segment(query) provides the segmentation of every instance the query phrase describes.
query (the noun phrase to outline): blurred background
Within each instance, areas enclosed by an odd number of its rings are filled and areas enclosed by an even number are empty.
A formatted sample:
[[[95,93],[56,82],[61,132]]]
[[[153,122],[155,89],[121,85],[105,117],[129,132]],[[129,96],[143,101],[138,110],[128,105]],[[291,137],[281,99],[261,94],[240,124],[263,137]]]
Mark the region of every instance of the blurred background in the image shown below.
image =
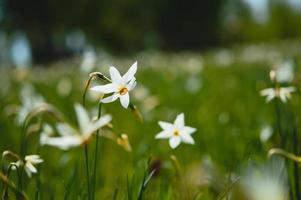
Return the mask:
[[[301,37],[301,0],[295,0],[184,0],[155,0],[151,1],[131,0],[42,0],[29,0],[25,1],[13,0],[0,0],[0,61],[2,66],[14,65],[20,67],[29,66],[34,63],[43,64],[51,63],[58,60],[73,57],[87,52],[105,52],[117,55],[127,55],[147,50],[176,51],[201,51],[219,46],[228,46],[233,44],[265,41]]]

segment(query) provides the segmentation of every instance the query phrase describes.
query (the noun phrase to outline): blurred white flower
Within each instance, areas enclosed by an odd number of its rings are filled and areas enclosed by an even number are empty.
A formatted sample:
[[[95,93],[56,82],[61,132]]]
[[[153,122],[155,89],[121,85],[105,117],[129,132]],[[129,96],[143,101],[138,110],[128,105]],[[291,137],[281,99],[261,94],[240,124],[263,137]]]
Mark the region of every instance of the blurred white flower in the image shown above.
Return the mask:
[[[37,170],[35,166],[33,166],[39,164],[43,162],[43,158],[42,160],[39,155],[27,155],[26,157],[25,155],[24,161],[18,160],[15,164],[20,167],[23,166],[25,171],[28,176],[29,177],[33,176],[31,175],[37,173]]]
[[[88,143],[91,138],[94,134],[96,130],[108,124],[111,120],[111,115],[105,115],[99,119],[95,121],[90,120],[87,111],[80,104],[76,104],[75,109],[79,126],[79,130],[75,129],[66,123],[58,123],[56,126],[58,132],[60,136],[56,137],[51,137],[49,134],[49,126],[44,126],[43,129],[40,140],[41,145],[47,145],[54,146],[63,150],[66,150],[78,146],[83,145]]]
[[[181,142],[182,142],[190,144],[194,144],[194,140],[191,136],[196,130],[196,129],[191,127],[185,126],[184,117],[184,113],[180,113],[176,118],[173,124],[171,123],[160,121],[159,122],[160,127],[164,130],[157,134],[155,138],[158,139],[169,139],[169,143],[172,149],[176,148]]]
[[[275,98],[280,98],[281,101],[285,103],[286,103],[287,99],[290,99],[291,97],[291,93],[295,91],[295,87],[278,87],[276,88],[269,88],[265,89],[260,92],[261,96],[266,96],[266,101],[268,102]]]
[[[31,111],[45,102],[43,97],[38,94],[36,94],[33,88],[34,87],[30,85],[27,85],[23,86],[21,91],[20,94],[20,99],[22,102],[22,104],[18,111],[17,117],[16,119],[18,124],[21,125],[24,121],[26,117]]]
[[[82,61],[80,68],[83,72],[91,72],[95,66],[96,65],[97,57],[96,53],[93,48],[88,48],[84,51]]]
[[[66,77],[66,78],[61,79],[58,83],[56,87],[57,92],[60,96],[65,97],[69,95],[70,95],[70,94],[72,90],[72,82],[70,78]]]
[[[267,141],[272,135],[273,134],[273,130],[271,126],[266,125],[261,129],[260,134],[260,139],[262,143],[263,141],[263,143]]]
[[[91,88],[91,90],[102,93],[106,94],[110,94],[113,93],[112,95],[102,99],[101,102],[104,103],[109,103],[114,101],[118,99],[119,97],[122,107],[127,108],[129,104],[130,100],[129,95],[129,91],[133,90],[136,85],[136,79],[134,76],[137,70],[137,62],[135,62],[126,73],[122,76],[120,74],[118,70],[114,67],[110,67],[110,70],[109,70],[112,82],[108,84],[99,86],[95,86]]]
[[[288,188],[286,171],[285,167],[285,163],[281,160],[271,160],[274,161],[267,164],[267,165],[257,167],[251,166],[247,168],[246,174],[243,176],[241,184],[249,200],[288,200]]]
[[[294,70],[293,63],[291,60],[287,60],[282,62],[278,64],[275,70],[276,75],[275,79],[276,77],[277,82],[282,83],[291,82],[294,78]]]

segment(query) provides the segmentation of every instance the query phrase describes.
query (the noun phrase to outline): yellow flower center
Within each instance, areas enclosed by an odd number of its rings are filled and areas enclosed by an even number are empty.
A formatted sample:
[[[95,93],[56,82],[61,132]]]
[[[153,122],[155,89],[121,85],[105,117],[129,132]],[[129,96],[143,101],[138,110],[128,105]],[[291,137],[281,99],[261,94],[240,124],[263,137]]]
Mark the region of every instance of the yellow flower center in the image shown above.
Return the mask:
[[[174,136],[179,136],[180,134],[179,130],[175,129],[173,133]]]
[[[119,90],[119,94],[121,95],[125,95],[128,91],[128,89],[127,88],[123,86],[123,88],[122,86]]]

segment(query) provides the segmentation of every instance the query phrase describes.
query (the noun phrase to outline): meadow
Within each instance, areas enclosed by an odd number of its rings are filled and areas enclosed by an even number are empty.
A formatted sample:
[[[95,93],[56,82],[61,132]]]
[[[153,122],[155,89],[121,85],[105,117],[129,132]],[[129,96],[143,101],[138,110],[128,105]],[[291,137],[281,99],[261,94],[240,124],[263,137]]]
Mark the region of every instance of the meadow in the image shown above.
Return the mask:
[[[203,53],[173,53],[147,52],[124,58],[107,55],[99,55],[94,69],[88,72],[80,69],[81,61],[80,57],[42,67],[35,66],[30,69],[19,69],[1,68],[0,81],[0,151],[4,152],[8,150],[20,156],[21,164],[13,166],[8,177],[7,175],[9,164],[18,162],[12,153],[4,153],[1,162],[2,199],[11,199],[155,199],[165,200],[178,199],[233,199],[268,200],[271,192],[278,200],[299,199],[299,183],[300,179],[298,165],[292,159],[298,161],[300,134],[300,87],[301,43],[297,40],[288,40],[211,50]],[[131,104],[137,106],[124,109],[118,101],[102,104],[101,115],[110,114],[112,119],[109,125],[100,129],[98,141],[95,134],[81,145],[63,150],[50,145],[40,145],[45,123],[54,128],[59,119],[75,127],[79,127],[74,107],[75,103],[83,104],[83,96],[90,72],[95,71],[109,77],[109,66],[115,66],[123,75],[136,60],[138,64],[136,75],[137,85],[133,90],[129,91]],[[167,139],[155,139],[156,135],[162,130],[158,123],[160,121],[173,122],[180,113],[185,113],[185,125],[196,128],[192,135],[195,145],[182,143],[175,148],[171,148]],[[295,90],[285,104],[278,96],[269,102],[260,93],[263,89],[274,87],[269,75],[271,70],[284,65],[292,66],[294,77],[280,86],[294,86]],[[24,171],[24,155],[38,154],[44,161],[36,165],[37,171],[30,178]],[[98,117],[99,96],[88,90],[85,100],[85,107],[89,112],[91,117]],[[36,101],[48,103],[53,110],[35,115],[31,112],[37,108]],[[268,152],[273,148],[285,149],[284,156],[274,155],[269,157]],[[260,173],[276,173],[271,178],[267,175],[253,177],[254,170]],[[92,86],[106,84],[96,77],[91,82]],[[34,115],[25,126],[24,122],[28,113]],[[86,166],[88,161],[90,170],[89,181],[87,181]],[[98,142],[98,153],[95,158],[95,142]],[[86,163],[85,147],[89,155]],[[94,171],[94,160],[97,160],[97,166]],[[271,165],[273,170],[263,170]],[[255,197],[249,193],[263,194]],[[22,151],[22,142],[26,150]],[[58,135],[56,128],[53,134]],[[24,134],[27,140],[24,144]]]

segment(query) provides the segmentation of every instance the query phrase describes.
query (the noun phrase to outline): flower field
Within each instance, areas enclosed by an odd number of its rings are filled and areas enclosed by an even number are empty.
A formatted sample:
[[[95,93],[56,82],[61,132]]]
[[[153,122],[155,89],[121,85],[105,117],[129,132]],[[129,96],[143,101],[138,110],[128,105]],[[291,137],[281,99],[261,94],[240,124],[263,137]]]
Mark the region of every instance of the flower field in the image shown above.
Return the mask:
[[[273,43],[239,46],[228,49],[219,49],[201,53],[180,53],[170,54],[154,52],[146,52],[125,58],[119,58],[107,55],[99,55],[93,69],[85,58],[78,58],[53,64],[49,67],[22,69],[1,68],[0,79],[0,150],[2,154],[0,179],[2,183],[1,191],[2,199],[129,199],[150,199],[171,200],[175,199],[280,200],[301,199],[300,170],[297,163],[301,161],[300,152],[301,125],[300,121],[301,43],[294,40]]]

